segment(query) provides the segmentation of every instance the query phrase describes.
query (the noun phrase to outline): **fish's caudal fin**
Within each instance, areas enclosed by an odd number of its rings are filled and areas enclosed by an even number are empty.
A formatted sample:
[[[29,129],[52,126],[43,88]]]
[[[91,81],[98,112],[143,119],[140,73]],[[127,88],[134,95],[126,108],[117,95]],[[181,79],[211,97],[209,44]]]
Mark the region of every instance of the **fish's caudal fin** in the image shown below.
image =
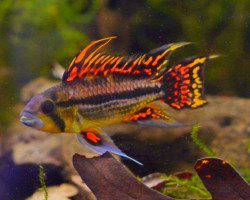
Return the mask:
[[[204,67],[207,61],[214,58],[219,57],[216,55],[210,55],[212,56],[202,57],[204,56],[186,58],[177,64],[172,67],[162,76],[158,78],[162,83],[162,88],[166,95],[162,100],[168,104],[172,107],[176,109],[189,108],[196,108],[206,104],[207,102],[204,97],[204,90],[203,79]]]

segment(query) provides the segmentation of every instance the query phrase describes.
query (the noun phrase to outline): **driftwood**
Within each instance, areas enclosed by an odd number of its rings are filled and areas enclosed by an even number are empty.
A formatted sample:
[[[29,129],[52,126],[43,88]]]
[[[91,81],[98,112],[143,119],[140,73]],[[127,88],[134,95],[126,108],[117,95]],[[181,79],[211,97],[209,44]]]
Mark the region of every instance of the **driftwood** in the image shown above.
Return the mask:
[[[88,159],[83,156],[76,154],[73,157],[73,165],[83,180],[93,192],[98,200],[170,200],[174,198],[165,196],[149,188],[138,180],[129,172],[126,169],[121,163],[114,159],[110,153],[105,153],[103,156]],[[199,176],[208,190],[211,194],[214,200],[250,200],[250,187],[236,171],[229,164],[222,160],[217,158],[204,158],[197,161],[195,168]]]

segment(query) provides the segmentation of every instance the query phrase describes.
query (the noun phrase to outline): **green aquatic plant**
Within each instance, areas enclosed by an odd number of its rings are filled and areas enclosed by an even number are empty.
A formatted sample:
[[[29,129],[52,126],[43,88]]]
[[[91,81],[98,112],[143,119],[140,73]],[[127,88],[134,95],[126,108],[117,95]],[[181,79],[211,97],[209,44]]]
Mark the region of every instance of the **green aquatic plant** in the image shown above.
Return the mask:
[[[250,154],[250,138],[249,138],[246,143],[246,146],[248,154]]]
[[[245,180],[246,182],[250,183],[250,168],[240,168],[239,171],[242,176]]]
[[[175,198],[181,199],[186,198],[211,198],[210,194],[206,189],[197,174],[195,174],[189,179],[181,179],[176,176],[172,175],[163,175],[161,178],[165,179],[167,182],[164,187],[159,190],[161,192],[168,196]],[[193,125],[191,133],[191,137],[194,143],[200,148],[212,157],[216,157],[216,154],[207,146],[199,139],[197,134],[199,130],[201,124],[197,123]],[[250,182],[250,169],[246,168],[241,168],[240,167],[239,172],[242,176],[248,182]],[[235,165],[234,159],[229,162],[233,165]],[[247,147],[249,151],[248,145],[249,146],[248,142],[247,143]]]
[[[197,123],[193,125],[191,132],[191,137],[194,143],[200,148],[208,154],[209,156],[214,157],[217,155],[207,146],[198,138],[197,133],[200,127],[201,127],[199,123]]]
[[[159,191],[165,194],[165,195],[170,196],[174,198],[209,198],[211,197],[209,192],[207,191],[197,175],[192,176],[190,179],[179,179],[178,177],[171,175],[163,175],[162,178],[168,181],[165,185],[166,186]],[[200,148],[208,154],[213,157],[217,155],[207,146],[198,138],[197,133],[199,131],[200,125],[201,124],[197,123],[193,125],[191,132],[191,137],[194,143]]]
[[[164,193],[165,195],[170,196],[174,198],[211,198],[211,197],[210,193],[206,190],[204,186],[198,177],[198,175],[195,175],[193,176],[189,179],[179,179],[178,177],[171,175],[163,175],[162,178],[168,181],[166,183],[164,188],[160,189],[160,192]]]
[[[44,178],[45,180],[44,173],[44,169],[42,165],[39,165],[39,178],[41,187],[40,190],[44,191],[44,196],[45,200],[48,200],[48,195],[47,188]]]

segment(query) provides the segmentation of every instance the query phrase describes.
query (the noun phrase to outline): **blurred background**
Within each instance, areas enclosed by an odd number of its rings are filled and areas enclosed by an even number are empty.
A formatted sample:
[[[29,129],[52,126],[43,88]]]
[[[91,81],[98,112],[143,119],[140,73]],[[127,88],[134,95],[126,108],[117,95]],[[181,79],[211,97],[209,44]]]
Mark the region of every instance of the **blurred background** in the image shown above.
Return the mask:
[[[1,143],[0,154],[4,155],[0,160],[0,175],[7,170],[4,166],[12,166],[15,170],[11,173],[6,175],[5,180],[12,175],[12,180],[21,179],[15,171],[17,166],[25,174],[21,169],[27,169],[26,163],[33,163],[26,173],[30,175],[30,170],[37,174],[37,164],[45,163],[49,172],[55,175],[54,170],[60,174],[55,179],[51,178],[49,184],[53,185],[67,181],[72,182],[72,176],[71,155],[77,151],[71,148],[68,142],[71,136],[53,136],[30,129],[20,124],[19,119],[19,112],[30,97],[42,89],[48,87],[59,80],[52,76],[52,66],[58,63],[66,68],[75,54],[83,47],[93,40],[111,36],[119,36],[112,41],[106,51],[115,54],[126,54],[143,53],[167,43],[186,41],[194,43],[177,50],[172,56],[170,65],[185,57],[196,55],[205,55],[218,54],[222,56],[208,63],[205,72],[205,87],[211,104],[201,109],[179,113],[171,110],[176,119],[185,122],[199,121],[205,124],[200,134],[201,138],[221,157],[229,160],[244,168],[249,168],[250,136],[249,108],[250,84],[249,72],[250,38],[250,0],[221,0],[215,1],[205,0],[201,1],[185,0],[172,1],[168,0],[136,0],[130,1],[120,0],[0,0],[0,137]],[[127,134],[113,137],[117,145],[130,156],[137,158],[146,165],[142,169],[132,163],[127,164],[136,174],[143,176],[156,171],[168,172],[177,169],[191,169],[196,159],[204,155],[198,147],[192,144],[189,134],[191,129],[179,130],[171,130],[167,137],[164,130],[120,128],[118,132]],[[22,193],[20,189],[14,192],[14,197],[21,199],[30,195],[36,190],[39,184],[37,178],[21,183],[31,190],[27,193]],[[16,187],[17,182],[10,183],[9,189],[4,188],[5,192]],[[145,147],[145,141],[150,145]],[[72,147],[76,145],[72,140]]]

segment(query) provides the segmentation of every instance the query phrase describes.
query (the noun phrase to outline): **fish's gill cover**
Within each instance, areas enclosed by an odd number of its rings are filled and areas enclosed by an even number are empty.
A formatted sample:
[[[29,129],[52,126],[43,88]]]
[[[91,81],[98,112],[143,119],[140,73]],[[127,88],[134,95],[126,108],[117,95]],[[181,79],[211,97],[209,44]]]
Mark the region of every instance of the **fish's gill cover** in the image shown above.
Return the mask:
[[[105,76],[109,74],[124,75],[128,75],[131,77],[152,77],[157,76],[164,72],[169,57],[174,50],[182,46],[189,44],[185,42],[168,44],[162,46],[149,52],[148,54],[137,55],[131,56],[112,56],[99,51],[113,39],[117,37],[113,36],[98,40],[92,42],[81,50],[73,59],[67,69],[64,73],[63,78],[63,82],[70,82],[78,78],[83,78],[87,76]]]

